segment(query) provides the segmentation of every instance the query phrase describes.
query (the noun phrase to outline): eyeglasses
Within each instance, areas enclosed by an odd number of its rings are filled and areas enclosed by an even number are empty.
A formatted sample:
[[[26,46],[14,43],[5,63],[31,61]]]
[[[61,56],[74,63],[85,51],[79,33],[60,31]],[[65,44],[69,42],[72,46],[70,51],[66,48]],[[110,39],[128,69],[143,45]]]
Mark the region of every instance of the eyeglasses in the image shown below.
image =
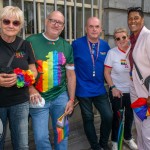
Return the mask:
[[[128,10],[128,14],[133,11],[138,11],[143,12],[142,8],[140,7],[130,7],[126,10]]]
[[[119,37],[115,38],[116,41],[120,41],[122,38],[122,40],[126,40],[127,38],[127,36],[121,36],[123,37]]]
[[[3,19],[2,21],[4,25],[9,25],[11,23],[16,27],[17,27],[21,24],[20,21],[16,20],[12,21],[12,22],[8,19]]]
[[[64,25],[64,22],[59,21],[54,19],[48,19],[52,25],[55,25],[57,23],[58,26],[61,27]]]

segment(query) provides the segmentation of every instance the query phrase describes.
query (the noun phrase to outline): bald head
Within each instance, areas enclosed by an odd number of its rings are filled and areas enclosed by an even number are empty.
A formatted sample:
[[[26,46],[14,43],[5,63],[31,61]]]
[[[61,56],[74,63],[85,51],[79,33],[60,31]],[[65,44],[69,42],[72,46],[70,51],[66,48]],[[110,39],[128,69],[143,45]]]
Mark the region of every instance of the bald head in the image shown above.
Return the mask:
[[[96,17],[91,17],[87,19],[86,26],[88,26],[91,22],[95,21],[99,23],[97,24],[99,24],[101,28],[101,21]]]

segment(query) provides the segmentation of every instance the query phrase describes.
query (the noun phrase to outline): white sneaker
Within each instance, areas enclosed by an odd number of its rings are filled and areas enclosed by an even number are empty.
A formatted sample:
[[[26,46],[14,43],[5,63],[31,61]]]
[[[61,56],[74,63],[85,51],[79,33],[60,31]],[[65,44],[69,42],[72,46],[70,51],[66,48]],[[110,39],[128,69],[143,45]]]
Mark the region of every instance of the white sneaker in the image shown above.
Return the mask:
[[[137,144],[135,143],[133,138],[130,140],[125,140],[124,138],[124,143],[126,143],[129,147],[130,149],[134,150],[138,150]]]
[[[117,142],[113,142],[112,140],[112,150],[118,150],[118,146]]]

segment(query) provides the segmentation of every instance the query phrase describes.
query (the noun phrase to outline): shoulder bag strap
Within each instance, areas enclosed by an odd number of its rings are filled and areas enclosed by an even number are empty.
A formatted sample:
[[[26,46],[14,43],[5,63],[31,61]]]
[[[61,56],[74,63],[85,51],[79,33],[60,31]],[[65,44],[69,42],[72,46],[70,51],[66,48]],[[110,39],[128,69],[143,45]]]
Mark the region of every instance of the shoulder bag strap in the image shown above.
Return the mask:
[[[135,66],[137,73],[141,81],[143,82],[143,78],[139,70],[139,69],[136,64],[134,60],[133,61],[133,62]]]
[[[15,52],[11,57],[7,65],[7,67],[11,67],[10,66],[14,58],[15,54]],[[17,52],[23,43],[24,40],[22,38],[21,41],[20,41],[18,46],[16,50],[16,52]]]

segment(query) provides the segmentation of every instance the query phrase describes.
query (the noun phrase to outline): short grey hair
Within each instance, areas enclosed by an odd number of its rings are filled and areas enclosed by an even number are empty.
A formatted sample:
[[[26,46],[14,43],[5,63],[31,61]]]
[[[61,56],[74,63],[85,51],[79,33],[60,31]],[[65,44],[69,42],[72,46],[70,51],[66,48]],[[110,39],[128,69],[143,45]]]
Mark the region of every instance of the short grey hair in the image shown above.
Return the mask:
[[[24,23],[24,15],[22,10],[18,7],[11,6],[7,6],[3,8],[0,10],[0,20],[1,20],[6,17],[9,17],[7,18],[12,17],[16,17],[20,22],[21,23],[20,26],[23,27]]]
[[[125,32],[127,35],[128,37],[128,32],[126,28],[120,27],[121,28],[116,28],[114,31],[113,36],[115,39],[115,35],[118,33],[120,33]]]

